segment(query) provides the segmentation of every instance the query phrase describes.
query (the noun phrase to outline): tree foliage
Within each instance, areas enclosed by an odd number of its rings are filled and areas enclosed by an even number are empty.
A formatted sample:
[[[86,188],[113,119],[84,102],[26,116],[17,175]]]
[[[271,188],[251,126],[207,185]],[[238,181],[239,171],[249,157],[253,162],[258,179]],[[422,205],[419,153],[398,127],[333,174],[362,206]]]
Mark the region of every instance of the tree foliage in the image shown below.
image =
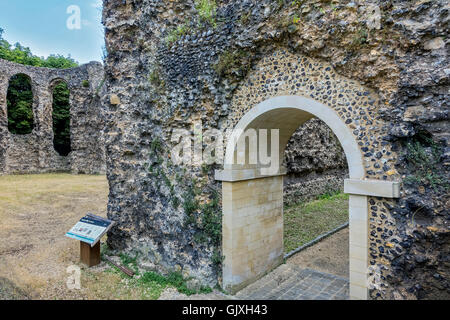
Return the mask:
[[[7,41],[3,38],[3,30],[4,29],[0,28],[0,59],[6,60],[21,64],[39,67],[56,68],[61,69],[77,67],[79,65],[74,59],[69,56],[65,57],[62,55],[57,54],[52,54],[46,58],[36,56],[32,54],[31,50],[27,47],[23,46],[19,43],[12,45]]]
[[[61,81],[54,87],[53,94],[53,113],[52,111],[53,125],[54,138],[53,142],[54,144],[54,148],[61,156],[66,156],[70,153],[71,149],[70,142],[70,104],[69,99],[70,93],[66,83]]]
[[[33,109],[32,111],[33,99],[31,81],[28,76],[21,74],[13,76],[10,80],[7,96],[8,118],[8,127],[10,132],[14,134],[28,134],[32,132],[33,126]],[[12,45],[3,38],[3,29],[0,27],[0,59],[31,66],[63,69],[77,67],[78,63],[73,58],[53,54],[45,58],[33,55],[29,48],[23,46],[19,43]],[[61,155],[66,156],[70,151],[70,108],[69,97],[70,93],[66,83],[60,82],[54,87],[53,94],[53,118],[54,146],[56,151]]]
[[[32,109],[33,97],[30,77],[23,74],[17,74],[10,79],[7,95],[8,125],[9,131],[14,134],[28,134],[32,132],[33,126],[33,113]]]

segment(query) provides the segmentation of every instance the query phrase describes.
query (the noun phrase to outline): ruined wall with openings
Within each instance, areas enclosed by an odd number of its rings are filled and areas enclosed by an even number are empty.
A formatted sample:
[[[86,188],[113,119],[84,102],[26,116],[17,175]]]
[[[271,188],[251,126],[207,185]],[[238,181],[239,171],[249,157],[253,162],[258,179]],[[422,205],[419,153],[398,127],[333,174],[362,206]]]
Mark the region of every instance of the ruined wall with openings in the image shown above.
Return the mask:
[[[446,1],[267,1],[216,1],[217,11],[212,15],[206,14],[194,1],[134,0],[105,0],[103,18],[106,34],[106,82],[108,93],[102,97],[108,112],[105,133],[107,160],[107,173],[110,185],[108,216],[118,222],[107,237],[111,248],[139,251],[141,265],[161,271],[179,271],[211,286],[221,281],[220,266],[220,183],[214,180],[214,169],[221,169],[220,165],[198,167],[174,165],[170,159],[172,128],[191,128],[195,121],[202,120],[203,127],[223,129],[233,126],[246,111],[263,98],[290,92],[309,96],[329,106],[343,118],[357,140],[366,164],[365,178],[402,181],[401,199],[370,198],[370,249],[368,253],[370,264],[370,298],[375,299],[413,299],[448,298],[450,294],[449,273],[448,182],[449,178],[448,119],[449,61],[448,56],[448,21],[449,6]],[[344,86],[356,107],[338,92],[340,84]],[[343,158],[335,158],[330,169],[342,168]],[[295,78],[288,71],[295,67]],[[238,98],[253,104],[238,103]]]
[[[102,63],[92,62],[72,69],[53,69],[27,66],[0,59],[0,174],[42,173],[46,172],[67,171],[74,173],[96,174],[105,172],[105,160],[102,130],[103,126],[103,109],[100,101],[100,97],[104,91],[103,83],[104,75]],[[31,133],[22,135],[11,133],[8,129],[7,94],[10,78],[18,74],[27,75],[31,80],[31,87],[33,95],[32,109],[33,113],[33,129]],[[65,81],[70,91],[70,123],[71,151],[68,156],[61,156],[55,151],[53,143],[53,129],[52,112],[53,88],[60,81]]]
[[[284,178],[284,199],[286,204],[290,204],[313,199],[319,195],[328,194],[332,194],[336,192],[343,191],[343,180],[348,177],[348,170],[345,154],[337,138],[330,128],[319,119],[315,118],[308,121],[304,124],[294,133],[289,142],[285,151],[284,165],[287,170],[287,174]]]

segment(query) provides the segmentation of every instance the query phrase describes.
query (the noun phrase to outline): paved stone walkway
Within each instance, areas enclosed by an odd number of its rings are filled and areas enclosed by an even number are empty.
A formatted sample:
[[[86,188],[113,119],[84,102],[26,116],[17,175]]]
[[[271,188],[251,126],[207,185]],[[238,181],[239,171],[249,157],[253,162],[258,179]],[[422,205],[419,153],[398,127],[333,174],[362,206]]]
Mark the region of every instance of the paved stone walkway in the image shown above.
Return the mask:
[[[235,298],[241,299],[258,300],[344,300],[348,299],[349,291],[349,284],[347,279],[310,269],[305,269],[294,265],[284,264],[273,271],[256,282],[245,288],[236,294]]]
[[[176,289],[167,289],[162,295],[160,299],[199,300],[226,300],[233,299],[256,300],[274,300],[278,299],[289,300],[345,300],[349,298],[348,263],[349,255],[347,246],[341,244],[348,243],[348,229],[344,229],[312,246],[296,254],[280,266],[254,283],[248,286],[233,296],[224,294],[216,290],[212,293],[188,296],[178,293]]]
[[[202,294],[194,295],[189,297],[183,294],[178,293],[176,289],[171,288],[166,290],[159,299],[162,300],[232,300],[236,299],[243,300],[347,300],[349,297],[349,284],[348,279],[314,270],[300,267],[295,265],[287,264],[283,264],[267,275],[240,291],[234,296],[224,294],[217,291],[209,294]]]

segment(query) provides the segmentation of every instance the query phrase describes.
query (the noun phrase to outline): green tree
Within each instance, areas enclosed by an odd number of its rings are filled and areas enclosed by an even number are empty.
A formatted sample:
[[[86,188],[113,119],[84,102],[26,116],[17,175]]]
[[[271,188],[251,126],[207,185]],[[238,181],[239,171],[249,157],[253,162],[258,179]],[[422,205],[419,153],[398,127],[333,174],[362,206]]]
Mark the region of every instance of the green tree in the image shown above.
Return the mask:
[[[65,57],[61,55],[52,54],[45,59],[43,57],[39,57],[32,54],[31,50],[27,47],[22,46],[19,42],[12,46],[7,40],[3,39],[3,30],[4,29],[0,28],[0,59],[11,61],[17,63],[39,67],[56,68],[61,69],[77,67],[79,65],[74,59],[69,56]]]
[[[69,90],[65,82],[61,81],[54,87],[53,94],[53,113],[52,111],[54,139],[53,142],[55,150],[62,156],[66,156],[70,153],[71,149],[70,140],[70,101],[69,103],[70,94]]]
[[[8,127],[10,132],[14,134],[28,134],[32,132],[33,126],[33,112],[32,108],[33,96],[32,92],[31,81],[28,76],[21,74],[12,77],[10,80],[7,97],[8,115]],[[79,64],[70,55],[66,57],[58,54],[52,54],[46,58],[35,56],[28,47],[24,47],[19,43],[12,45],[3,38],[4,29],[0,28],[0,59],[31,66],[63,69],[77,67]],[[56,151],[61,155],[66,155],[71,151],[70,144],[70,106],[69,99],[70,93],[66,83],[60,82],[54,87],[53,94],[53,118],[54,146]]]
[[[33,115],[32,106],[33,98],[30,78],[23,74],[17,74],[10,79],[7,95],[8,123],[8,128],[11,133],[16,134],[28,134],[32,132],[33,126]]]
[[[62,69],[73,68],[78,66],[78,64],[75,60],[70,57],[70,54],[67,58],[61,55],[56,55],[52,54],[44,61],[43,66],[49,68],[55,68]]]

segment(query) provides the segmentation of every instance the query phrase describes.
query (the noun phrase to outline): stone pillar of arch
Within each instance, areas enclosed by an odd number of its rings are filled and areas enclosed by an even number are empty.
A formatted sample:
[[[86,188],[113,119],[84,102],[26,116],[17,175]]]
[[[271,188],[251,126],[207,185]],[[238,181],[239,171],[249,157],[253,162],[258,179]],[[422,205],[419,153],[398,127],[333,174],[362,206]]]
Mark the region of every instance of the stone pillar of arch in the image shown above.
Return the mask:
[[[355,299],[368,299],[368,257],[369,247],[368,196],[392,198],[399,196],[399,184],[395,182],[366,179],[362,154],[351,130],[339,116],[329,107],[312,99],[299,96],[280,96],[263,101],[247,112],[236,125],[231,136],[228,140],[226,152],[224,170],[216,172],[216,180],[222,181],[223,219],[222,240],[224,260],[223,267],[223,285],[226,290],[236,292],[265,274],[282,263],[284,257],[283,252],[283,176],[286,170],[278,167],[275,173],[265,174],[262,170],[265,166],[259,163],[252,165],[236,164],[238,156],[245,156],[248,162],[250,147],[248,143],[242,155],[242,150],[236,147],[237,143],[248,129],[279,129],[279,163],[281,163],[286,145],[295,130],[306,121],[317,116],[329,126],[341,143],[347,158],[350,178],[345,181],[344,192],[349,193],[350,262],[350,298]]]

